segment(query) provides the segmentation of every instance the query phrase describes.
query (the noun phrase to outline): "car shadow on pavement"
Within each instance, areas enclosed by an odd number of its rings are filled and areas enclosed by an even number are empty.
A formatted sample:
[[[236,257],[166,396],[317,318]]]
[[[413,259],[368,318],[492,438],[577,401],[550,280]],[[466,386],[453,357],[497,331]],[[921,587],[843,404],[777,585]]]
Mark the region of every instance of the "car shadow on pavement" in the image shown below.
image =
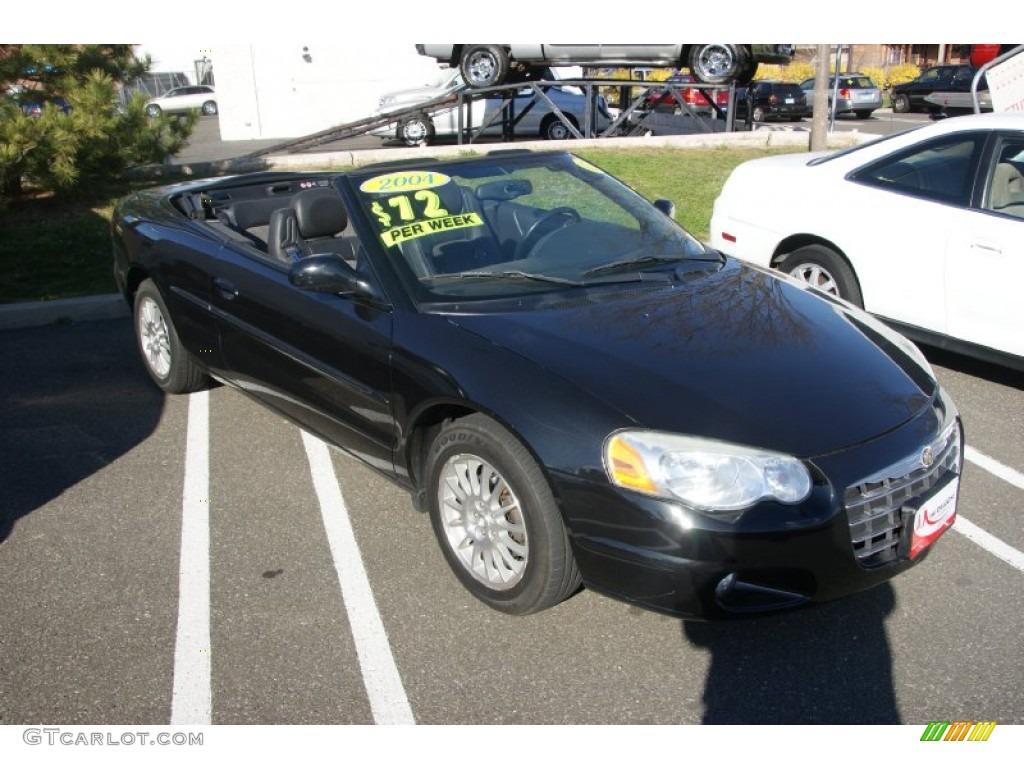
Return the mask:
[[[985,379],[996,384],[1024,391],[1024,372],[1003,366],[924,344],[919,344],[920,348],[931,364],[963,373],[973,377]]]
[[[0,488],[4,489],[0,511],[0,544],[9,537],[17,521],[54,499],[83,480],[106,467],[146,439],[153,432],[163,412],[164,396],[149,380],[138,359],[131,323],[122,319],[0,331],[0,357],[4,362],[0,385]]]
[[[683,622],[683,636],[689,643],[710,651],[710,662],[703,694],[705,724],[895,724],[901,722],[894,691],[891,654],[884,623],[896,605],[892,585],[885,584],[858,595],[791,613],[716,623]]]

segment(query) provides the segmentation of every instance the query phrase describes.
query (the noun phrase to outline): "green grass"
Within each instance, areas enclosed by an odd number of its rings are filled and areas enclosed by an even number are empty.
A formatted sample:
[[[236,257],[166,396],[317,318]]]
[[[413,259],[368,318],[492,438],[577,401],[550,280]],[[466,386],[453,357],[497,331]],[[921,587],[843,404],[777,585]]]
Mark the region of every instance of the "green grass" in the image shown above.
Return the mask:
[[[26,200],[13,204],[0,214],[0,303],[61,299],[115,292],[108,220],[116,198],[131,191],[128,185],[114,193],[103,191],[87,202],[65,203],[55,199]],[[779,152],[779,150],[721,148],[707,149],[632,148],[626,149],[583,148],[577,153],[623,180],[648,199],[667,198],[675,202],[678,222],[700,239],[707,240],[713,203],[731,170],[742,161]]]

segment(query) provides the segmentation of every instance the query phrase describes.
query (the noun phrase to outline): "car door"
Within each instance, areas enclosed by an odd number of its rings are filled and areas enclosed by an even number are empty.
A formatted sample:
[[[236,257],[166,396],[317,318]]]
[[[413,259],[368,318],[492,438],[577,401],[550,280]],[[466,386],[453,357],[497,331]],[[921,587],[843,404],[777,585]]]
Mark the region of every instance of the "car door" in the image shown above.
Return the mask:
[[[910,102],[913,107],[922,107],[927,105],[926,96],[937,90],[947,90],[943,86],[942,75],[942,67],[931,67],[920,74],[920,76],[908,84]]]
[[[849,175],[853,183],[842,201],[843,209],[869,214],[869,220],[845,241],[854,245],[848,253],[860,282],[866,310],[890,319],[941,334],[948,333],[947,306],[949,277],[946,266],[956,239],[971,217],[970,204],[977,164],[987,139],[981,131],[940,137],[885,157]],[[884,217],[884,231],[869,223],[871,216]]]
[[[382,304],[299,289],[289,284],[287,268],[243,247],[223,254],[213,281],[212,303],[217,316],[224,355],[233,382],[268,405],[376,467],[390,472],[396,432],[391,411],[391,347],[392,319],[390,309]]]
[[[948,325],[950,335],[973,343],[1024,357],[1024,303],[1020,299],[1020,286],[1024,284],[1024,146],[1024,133],[1000,135],[982,175],[984,182],[980,206],[965,214],[963,226],[956,228],[949,253],[947,288]],[[1011,182],[1006,175],[997,170],[1010,170]],[[996,188],[1012,183],[1012,190]]]

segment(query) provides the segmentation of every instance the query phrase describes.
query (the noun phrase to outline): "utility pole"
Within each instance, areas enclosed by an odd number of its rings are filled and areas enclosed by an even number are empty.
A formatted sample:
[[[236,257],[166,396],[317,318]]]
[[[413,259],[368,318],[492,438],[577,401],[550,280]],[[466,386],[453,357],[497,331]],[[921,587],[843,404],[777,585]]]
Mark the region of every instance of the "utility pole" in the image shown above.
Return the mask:
[[[819,44],[817,48],[815,80],[815,86],[813,98],[811,138],[810,146],[811,152],[827,149],[827,139],[829,115],[828,98],[829,76],[829,58],[832,46],[828,44]]]

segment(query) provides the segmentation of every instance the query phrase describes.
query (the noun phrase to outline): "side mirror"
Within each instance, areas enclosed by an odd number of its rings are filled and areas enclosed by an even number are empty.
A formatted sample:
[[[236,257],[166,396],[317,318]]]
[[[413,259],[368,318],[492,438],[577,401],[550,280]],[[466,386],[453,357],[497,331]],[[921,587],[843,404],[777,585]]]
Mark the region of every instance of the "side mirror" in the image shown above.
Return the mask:
[[[375,293],[369,283],[359,275],[349,264],[336,254],[316,254],[295,260],[289,271],[289,280],[292,285],[304,290],[353,296],[375,297]]]
[[[656,199],[653,204],[656,208],[670,218],[675,220],[675,214],[676,212],[674,203],[670,200],[664,199]]]

